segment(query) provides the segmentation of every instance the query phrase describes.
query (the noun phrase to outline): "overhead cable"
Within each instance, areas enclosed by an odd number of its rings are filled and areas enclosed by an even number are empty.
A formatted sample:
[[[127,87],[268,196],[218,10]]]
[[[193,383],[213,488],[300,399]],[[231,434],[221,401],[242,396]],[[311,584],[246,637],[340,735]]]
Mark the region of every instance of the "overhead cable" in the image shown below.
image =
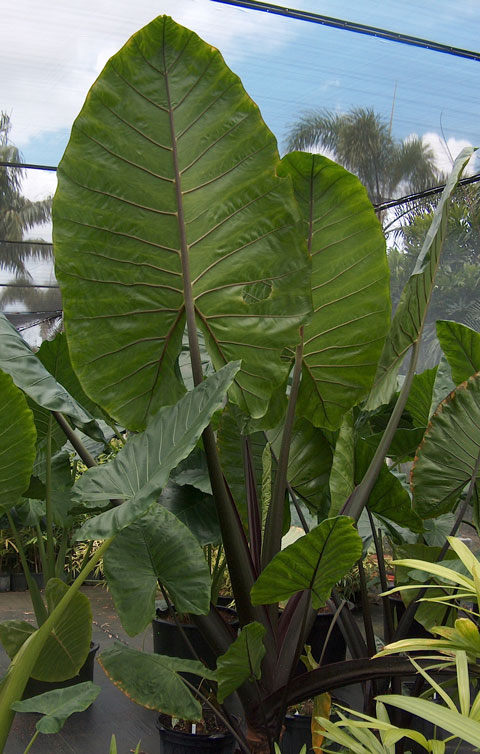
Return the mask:
[[[377,213],[381,211],[425,198],[442,192],[447,184],[439,184],[439,185],[395,199],[372,205]],[[9,239],[0,239],[0,244],[16,244],[53,246],[52,242],[28,240],[18,240],[14,241]],[[476,183],[480,180],[480,172],[460,180],[457,185],[461,186]],[[47,169],[42,166],[34,165],[29,165],[30,168],[34,168]],[[12,163],[4,163],[0,162],[0,165],[8,165]],[[212,0],[216,2],[221,2],[224,0]],[[53,167],[50,167],[51,170],[57,170]]]
[[[365,35],[447,54],[480,62],[480,53],[444,44],[421,38],[368,25],[348,21],[311,12],[289,8],[255,0],[212,0],[215,2],[251,10],[261,11],[288,18],[292,18]]]

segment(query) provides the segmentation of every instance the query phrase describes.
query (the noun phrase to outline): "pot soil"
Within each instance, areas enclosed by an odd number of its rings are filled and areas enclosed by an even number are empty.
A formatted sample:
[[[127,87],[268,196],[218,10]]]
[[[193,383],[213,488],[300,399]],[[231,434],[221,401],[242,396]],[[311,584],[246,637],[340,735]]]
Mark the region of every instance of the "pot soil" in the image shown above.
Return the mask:
[[[165,715],[160,715],[157,722],[160,738],[160,754],[192,754],[196,752],[200,754],[233,754],[235,747],[235,739],[219,722],[211,710],[207,709],[204,713],[204,718],[202,722],[196,724],[195,732],[192,732],[191,723],[181,720],[176,722],[172,729],[172,719]]]
[[[90,650],[84,663],[77,675],[69,679],[62,681],[41,681],[30,677],[24,690],[23,699],[29,698],[55,689],[64,688],[88,681],[93,681],[94,675],[94,664],[95,656],[99,648],[99,644],[91,642]]]

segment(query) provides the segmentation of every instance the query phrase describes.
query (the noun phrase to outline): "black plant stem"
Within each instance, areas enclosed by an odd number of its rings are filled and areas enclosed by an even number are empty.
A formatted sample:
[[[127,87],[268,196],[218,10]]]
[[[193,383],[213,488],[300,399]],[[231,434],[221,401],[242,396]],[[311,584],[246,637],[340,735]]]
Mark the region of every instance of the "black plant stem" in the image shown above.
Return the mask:
[[[299,501],[290,484],[287,481],[287,489],[292,501],[305,533],[309,533],[310,529],[305,518]]]
[[[375,636],[373,627],[372,616],[368,596],[368,592],[366,582],[365,572],[362,560],[358,560],[358,565],[360,585],[362,612],[365,633],[365,637],[369,656],[373,656],[376,652]]]
[[[377,558],[381,588],[382,592],[388,591],[388,584],[386,574],[381,534],[379,535],[376,529],[372,514],[367,507],[367,512],[374,542]],[[386,636],[386,642],[390,643],[394,633],[394,628],[393,615],[389,598],[388,596],[382,596],[382,603],[384,618],[384,624]]]
[[[296,348],[292,382],[283,431],[280,451],[272,498],[267,517],[262,553],[262,564],[264,569],[280,549],[281,544],[283,521],[283,508],[285,500],[285,495],[290,444],[292,434],[301,375],[303,352],[303,328],[300,328],[300,343]]]
[[[376,450],[373,458],[364,477],[354,490],[342,508],[340,514],[351,516],[357,523],[366,504],[383,465],[400,420],[408,398],[412,382],[414,378],[420,340],[420,336],[413,346],[411,360],[406,377],[382,438]]]
[[[56,411],[52,411],[53,416],[78,454],[85,465],[89,468],[97,465],[96,461],[84,446],[68,422],[62,414]]]

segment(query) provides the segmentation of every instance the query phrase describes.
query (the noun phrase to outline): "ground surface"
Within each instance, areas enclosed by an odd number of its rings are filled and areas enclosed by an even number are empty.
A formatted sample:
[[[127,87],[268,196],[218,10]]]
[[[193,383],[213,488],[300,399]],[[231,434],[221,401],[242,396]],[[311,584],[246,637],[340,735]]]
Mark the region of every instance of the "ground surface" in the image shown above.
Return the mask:
[[[112,733],[116,734],[118,754],[129,754],[140,740],[142,754],[159,754],[159,737],[156,728],[158,713],[141,707],[132,702],[109,681],[99,664],[95,662],[94,681],[103,689],[89,710],[73,715],[66,723],[62,731],[56,735],[39,735],[29,754],[108,754]],[[152,650],[152,635],[150,627],[146,632],[132,639],[124,631],[113,607],[111,596],[105,589],[97,587],[85,587],[81,590],[90,598],[93,615],[93,641],[100,643],[100,651],[111,646],[116,639],[138,649]],[[0,621],[12,619],[30,621],[34,619],[28,592],[0,592]],[[32,714],[17,714],[3,754],[22,754],[35,731],[35,723],[39,716]],[[7,655],[0,646],[0,674],[4,675],[9,663]]]

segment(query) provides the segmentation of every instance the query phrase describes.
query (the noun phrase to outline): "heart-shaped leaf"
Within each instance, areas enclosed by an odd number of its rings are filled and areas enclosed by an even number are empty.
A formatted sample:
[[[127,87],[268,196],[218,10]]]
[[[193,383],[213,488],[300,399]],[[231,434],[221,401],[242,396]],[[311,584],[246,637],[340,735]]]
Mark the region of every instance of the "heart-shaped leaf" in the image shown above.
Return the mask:
[[[54,734],[59,732],[68,718],[74,713],[84,711],[94,702],[102,688],[90,682],[84,682],[70,687],[53,690],[32,698],[16,702],[11,706],[16,712],[33,713],[39,713],[44,716],[36,723],[37,730],[43,734]]]
[[[304,590],[311,590],[312,604],[315,610],[324,605],[335,583],[346,574],[362,554],[362,541],[351,518],[344,516],[327,519],[304,536],[275,555],[252,587],[251,596],[253,604],[269,604],[286,600],[295,593]]]
[[[192,673],[202,678],[216,680],[216,671],[210,670],[198,661],[147,653],[125,647],[117,643],[114,646],[102,652],[99,661],[112,682],[132,700],[150,709],[155,709],[166,714],[186,720],[199,721],[202,717],[202,708],[182,679],[180,673]]]
[[[157,505],[143,517],[118,534],[104,557],[104,569],[122,624],[129,635],[133,636],[144,630],[155,614],[155,599],[158,588],[158,579],[166,587],[178,611],[186,613],[207,614],[210,607],[211,582],[209,569],[202,550],[196,538],[178,518],[161,505]]]
[[[186,307],[192,312],[216,370],[231,360],[242,360],[242,370],[237,376],[230,394],[243,409],[258,417],[265,413],[272,390],[286,379],[290,364],[281,358],[283,348],[297,343],[299,328],[311,311],[310,264],[305,245],[296,232],[298,214],[289,182],[277,177],[278,154],[275,140],[256,107],[217,50],[167,17],[159,17],[134,35],[122,49],[110,59],[94,85],[76,122],[58,171],[59,185],[53,204],[56,272],[62,290],[68,339],[73,365],[87,394],[127,427],[143,429],[149,414],[178,398],[181,390],[175,367],[182,345]]]
[[[192,451],[214,412],[220,408],[224,400],[225,394],[239,368],[238,362],[226,366],[184,396],[173,406],[163,407],[151,420],[145,431],[132,437],[111,462],[88,470],[75,485],[73,492],[73,500],[86,499],[91,502],[101,502],[113,499],[126,499],[124,503],[87,521],[77,532],[76,539],[105,539],[117,533],[141,516],[156,499],[167,482],[171,470]]]

